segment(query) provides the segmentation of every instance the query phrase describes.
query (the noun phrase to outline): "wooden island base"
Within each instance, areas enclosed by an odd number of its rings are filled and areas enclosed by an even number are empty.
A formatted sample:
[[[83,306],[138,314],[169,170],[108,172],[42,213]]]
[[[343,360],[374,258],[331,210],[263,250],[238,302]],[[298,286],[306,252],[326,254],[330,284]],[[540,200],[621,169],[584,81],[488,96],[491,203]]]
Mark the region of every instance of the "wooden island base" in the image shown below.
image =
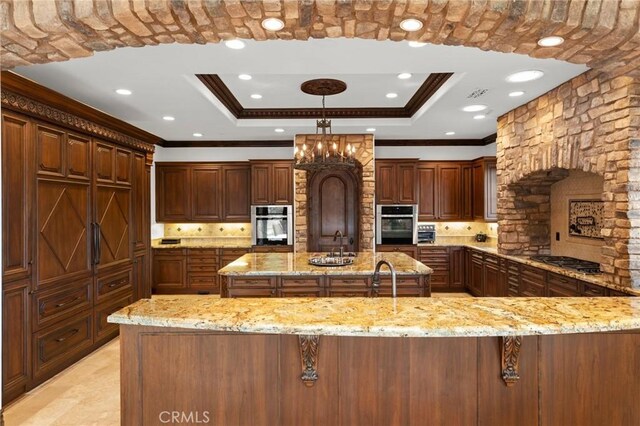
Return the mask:
[[[445,337],[423,338],[310,336],[227,333],[130,325],[121,325],[122,377],[122,425],[147,425],[164,424],[169,415],[191,416],[192,423],[219,425],[385,425],[623,425],[640,424],[640,405],[637,400],[640,390],[640,333],[635,332],[509,337]]]

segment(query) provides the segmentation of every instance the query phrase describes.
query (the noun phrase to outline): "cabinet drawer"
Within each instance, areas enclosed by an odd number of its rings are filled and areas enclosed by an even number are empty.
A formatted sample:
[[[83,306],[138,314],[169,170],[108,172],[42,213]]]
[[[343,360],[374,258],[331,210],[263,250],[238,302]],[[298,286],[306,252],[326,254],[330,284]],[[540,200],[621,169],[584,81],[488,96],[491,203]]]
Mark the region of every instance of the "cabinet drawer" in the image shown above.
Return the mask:
[[[74,354],[79,352],[91,346],[93,342],[92,335],[92,312],[89,310],[72,320],[66,321],[34,334],[33,340],[34,344],[35,368],[35,374],[36,378],[46,375],[48,371],[65,362]]]
[[[360,287],[332,287],[326,289],[326,295],[329,297],[370,297],[370,291],[368,288]]]
[[[215,274],[202,274],[188,273],[188,284],[189,288],[201,290],[206,290],[212,293],[219,293],[218,276]]]
[[[447,255],[448,256],[443,256],[437,255],[439,256],[423,256],[419,258],[420,262],[426,264],[424,265],[439,264],[443,264],[448,266],[450,259],[451,258]]]
[[[344,286],[355,287],[368,287],[370,284],[370,277],[329,277],[327,283],[328,287]]]
[[[499,261],[498,257],[490,254],[485,254],[484,258],[484,262],[487,263],[489,263],[497,266],[499,262]]]
[[[153,251],[153,255],[156,256],[182,256],[186,255],[186,249],[154,249]]]
[[[558,274],[550,272],[548,272],[547,279],[549,286],[554,285],[552,286],[557,287],[575,291],[578,292],[578,283],[575,279]]]
[[[281,287],[322,287],[322,281],[321,277],[281,277]]]
[[[545,288],[544,284],[542,284],[536,281],[531,281],[528,277],[522,276],[520,283],[520,295],[528,297],[545,297]]]
[[[224,248],[222,249],[221,250],[221,255],[225,257],[230,257],[235,256],[236,258],[251,252],[251,248]]]
[[[397,288],[397,297],[424,297],[424,290],[420,288]],[[379,297],[392,297],[392,288],[383,287],[385,288],[381,288],[376,292]]]
[[[60,320],[67,318],[75,312],[87,309],[92,306],[92,280],[90,277],[87,281],[83,281],[65,287],[52,292],[40,293],[36,293],[34,307],[37,311],[35,317],[35,328],[40,329]]]
[[[399,289],[399,287],[420,287],[420,277],[407,277],[397,276],[396,281],[396,285]],[[380,282],[381,286],[387,286],[392,287],[392,281],[390,276],[381,276]]]
[[[216,255],[216,257],[209,257],[201,255],[196,256],[190,255],[189,255],[187,259],[187,263],[189,264],[200,265],[212,265],[217,267],[218,263],[218,259]]]
[[[278,296],[281,297],[324,297],[325,293],[323,288],[319,287],[315,287],[291,287],[283,288],[278,290]]]
[[[612,289],[608,289],[607,295],[611,297],[633,297],[633,295],[620,291]]]
[[[190,272],[207,272],[213,274],[217,273],[218,269],[216,265],[204,264],[188,264],[187,267],[187,271]]]
[[[234,277],[228,276],[228,288],[245,287],[252,287],[275,288],[276,286],[276,277]]]
[[[419,256],[435,257],[434,256],[444,257],[448,257],[449,253],[449,249],[446,247],[420,247],[418,248]]]
[[[251,289],[243,288],[228,289],[228,297],[232,298],[239,297],[252,297],[257,298],[276,297],[276,289],[260,288]]]
[[[188,255],[196,257],[200,256],[205,257],[214,257],[218,256],[219,252],[218,249],[208,248],[191,248],[189,249],[188,250]]]
[[[435,274],[431,274],[430,281],[432,287],[448,287],[449,285],[449,276],[447,272],[447,274],[437,273],[433,273]]]
[[[583,285],[583,296],[594,297],[601,297],[605,296],[606,292],[604,287],[602,287],[592,284],[584,282]]]
[[[118,324],[107,323],[108,316],[117,311],[133,303],[133,295],[130,294],[115,301],[102,304],[97,306],[94,310],[94,319],[95,337],[96,341],[105,337],[115,334],[118,330]]]
[[[133,283],[132,270],[131,268],[125,271],[97,278],[96,285],[95,303],[100,303],[111,298],[113,294],[129,291],[133,291]]]

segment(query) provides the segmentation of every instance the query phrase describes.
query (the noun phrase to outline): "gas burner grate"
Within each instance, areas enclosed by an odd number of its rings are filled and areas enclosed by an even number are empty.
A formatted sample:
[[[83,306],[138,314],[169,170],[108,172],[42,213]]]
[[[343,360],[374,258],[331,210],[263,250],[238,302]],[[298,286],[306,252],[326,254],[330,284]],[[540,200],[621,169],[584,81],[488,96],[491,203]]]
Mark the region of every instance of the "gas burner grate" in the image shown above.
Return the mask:
[[[583,260],[571,257],[563,256],[539,255],[530,257],[533,260],[563,268],[564,268],[573,270],[587,274],[596,274],[600,273],[600,265],[597,263]]]

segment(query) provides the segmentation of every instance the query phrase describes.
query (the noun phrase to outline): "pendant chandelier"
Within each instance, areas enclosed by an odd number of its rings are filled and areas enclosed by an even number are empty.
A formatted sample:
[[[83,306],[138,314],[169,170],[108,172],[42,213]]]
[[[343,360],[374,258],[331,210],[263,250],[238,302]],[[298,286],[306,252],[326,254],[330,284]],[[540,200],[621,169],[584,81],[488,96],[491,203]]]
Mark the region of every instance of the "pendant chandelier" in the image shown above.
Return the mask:
[[[314,171],[332,168],[351,168],[355,167],[354,153],[356,148],[350,144],[343,146],[332,137],[331,120],[326,118],[325,97],[343,92],[346,88],[346,84],[340,80],[328,79],[314,79],[301,84],[301,90],[308,94],[322,96],[322,103],[321,118],[317,120],[314,140],[307,139],[308,144],[304,142],[294,148],[294,168],[302,170]]]

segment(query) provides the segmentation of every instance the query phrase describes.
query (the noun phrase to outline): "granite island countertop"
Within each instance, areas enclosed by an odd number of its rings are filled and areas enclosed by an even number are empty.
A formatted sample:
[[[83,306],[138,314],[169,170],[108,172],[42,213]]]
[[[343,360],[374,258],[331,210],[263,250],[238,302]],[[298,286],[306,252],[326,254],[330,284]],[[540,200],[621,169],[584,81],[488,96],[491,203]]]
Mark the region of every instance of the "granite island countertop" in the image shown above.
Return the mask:
[[[234,276],[251,275],[255,276],[304,275],[373,275],[378,260],[387,260],[393,265],[398,275],[423,275],[430,274],[434,271],[427,266],[403,253],[387,252],[382,253],[358,252],[352,265],[338,267],[316,266],[308,264],[309,257],[317,257],[326,256],[326,253],[317,253],[303,252],[301,253],[252,253],[244,255],[218,271],[218,275]],[[386,266],[381,269],[381,274],[386,275],[390,273]]]
[[[210,296],[143,299],[110,315],[107,322],[120,324],[262,334],[311,334],[335,336],[430,337],[466,337],[589,333],[640,329],[640,300],[635,298],[400,298],[304,298],[222,299]]]

